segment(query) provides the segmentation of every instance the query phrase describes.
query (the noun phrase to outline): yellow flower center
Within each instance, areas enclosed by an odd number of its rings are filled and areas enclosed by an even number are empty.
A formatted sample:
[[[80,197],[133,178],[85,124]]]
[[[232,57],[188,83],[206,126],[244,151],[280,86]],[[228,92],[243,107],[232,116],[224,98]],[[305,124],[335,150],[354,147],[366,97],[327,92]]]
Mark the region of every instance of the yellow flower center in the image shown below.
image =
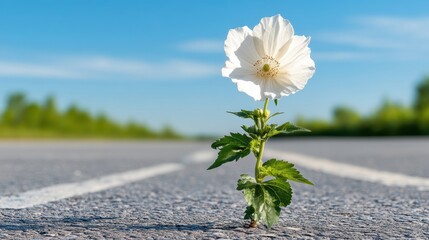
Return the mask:
[[[278,61],[272,57],[268,56],[266,56],[255,62],[253,66],[254,66],[257,74],[261,79],[265,80],[272,79],[278,74],[280,65]]]
[[[264,64],[262,68],[263,71],[265,72],[269,72],[270,70],[270,65],[268,64]]]

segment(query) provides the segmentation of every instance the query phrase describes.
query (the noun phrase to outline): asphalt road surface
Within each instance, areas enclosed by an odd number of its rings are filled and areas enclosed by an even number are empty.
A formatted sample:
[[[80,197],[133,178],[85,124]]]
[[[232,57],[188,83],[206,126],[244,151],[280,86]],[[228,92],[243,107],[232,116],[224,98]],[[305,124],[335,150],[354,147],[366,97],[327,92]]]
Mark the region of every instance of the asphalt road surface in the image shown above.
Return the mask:
[[[315,186],[293,184],[294,193],[292,204],[283,210],[279,224],[269,230],[262,226],[256,229],[248,228],[247,223],[242,217],[246,205],[241,193],[235,190],[237,179],[241,173],[253,173],[254,159],[250,158],[243,159],[236,163],[230,163],[212,171],[205,170],[217,154],[209,148],[210,143],[181,142],[0,142],[0,239],[296,239],[395,239],[429,239],[429,138],[383,139],[321,139],[296,138],[283,141],[272,141],[267,144],[267,157],[274,156],[297,163],[297,168],[308,178],[314,182]]]

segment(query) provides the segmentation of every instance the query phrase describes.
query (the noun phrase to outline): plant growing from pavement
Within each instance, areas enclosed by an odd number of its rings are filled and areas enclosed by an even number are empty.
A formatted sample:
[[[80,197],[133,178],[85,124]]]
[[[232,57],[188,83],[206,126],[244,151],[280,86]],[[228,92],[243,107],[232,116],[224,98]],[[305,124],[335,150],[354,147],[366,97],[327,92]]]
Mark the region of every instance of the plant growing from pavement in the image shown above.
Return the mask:
[[[247,110],[242,110],[238,112],[228,112],[239,117],[252,120],[254,125],[248,126],[242,125],[243,133],[232,133],[217,140],[212,144],[212,148],[219,150],[217,159],[207,170],[216,168],[226,163],[243,158],[252,153],[256,159],[254,178],[247,174],[242,174],[237,185],[237,190],[242,191],[248,205],[246,209],[244,218],[252,220],[250,226],[256,227],[260,221],[270,228],[277,223],[281,212],[281,207],[285,207],[291,203],[292,191],[289,180],[312,185],[314,184],[302,176],[292,163],[277,159],[270,159],[264,162],[263,155],[265,144],[269,138],[281,134],[289,134],[295,132],[305,132],[309,130],[297,126],[289,122],[281,124],[270,124],[268,120],[283,113],[279,112],[271,114],[268,108],[269,101],[273,100],[276,106],[280,98],[294,93],[304,88],[307,82],[312,76],[315,70],[315,65],[310,56],[309,37],[294,35],[294,31],[290,22],[279,15],[275,16],[263,18],[251,31],[247,26],[229,30],[225,45],[225,51],[227,59],[222,70],[222,75],[231,79],[237,86],[239,91],[247,94],[257,101],[264,101],[263,109]]]

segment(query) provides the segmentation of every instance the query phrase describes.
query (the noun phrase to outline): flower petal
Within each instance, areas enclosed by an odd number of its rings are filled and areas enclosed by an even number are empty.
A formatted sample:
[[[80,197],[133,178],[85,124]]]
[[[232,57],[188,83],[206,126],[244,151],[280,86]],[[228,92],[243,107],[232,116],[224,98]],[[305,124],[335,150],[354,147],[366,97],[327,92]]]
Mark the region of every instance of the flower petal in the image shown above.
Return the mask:
[[[280,67],[278,75],[276,77],[277,82],[281,85],[285,87],[284,93],[294,93],[304,88],[309,79],[312,77],[315,71],[315,64],[310,55],[311,51],[308,45],[310,41],[310,37],[300,36],[293,36],[293,37],[288,50],[285,54],[280,60]]]
[[[289,69],[287,73],[283,73],[276,76],[276,82],[284,88],[283,93],[287,95],[292,94],[304,88],[308,81],[313,75],[315,71],[314,61],[308,56],[300,61],[301,63]]]
[[[229,73],[236,67],[242,67],[253,68],[253,64],[260,58],[254,46],[255,45],[253,41],[252,32],[247,26],[238,28],[229,31],[227,38],[225,41],[224,47],[227,58],[224,69],[222,71],[224,77],[229,77]]]
[[[289,46],[287,50],[278,60],[280,63],[280,71],[285,70],[287,70],[288,65],[295,65],[299,64],[300,59],[304,57],[309,56],[311,52],[309,47],[308,46],[310,42],[311,38],[310,37],[300,36],[293,36],[291,40],[288,44]]]
[[[261,95],[265,98],[274,99],[278,99],[282,97],[282,96],[286,96],[290,94],[289,93],[287,94],[284,93],[287,89],[278,82],[274,80],[265,80],[261,86]]]
[[[252,75],[249,75],[245,78],[249,80],[243,80],[232,78],[232,83],[233,81],[237,85],[238,91],[243,92],[250,96],[257,101],[261,100],[262,99],[261,90],[261,86],[260,81],[256,76]]]
[[[303,89],[308,80],[307,78],[305,81],[296,81],[298,80],[292,81],[290,76],[286,75],[282,75],[277,77],[276,81],[279,86],[281,86],[282,90],[280,95],[283,96],[287,96],[291,94],[293,94],[302,89]]]
[[[280,97],[280,92],[281,92],[277,85],[273,80],[266,80],[262,90],[263,94],[264,97],[267,98],[271,99],[275,99]]]
[[[256,100],[261,100],[261,82],[254,73],[245,68],[237,68],[232,71],[230,75],[233,82],[237,84],[238,90],[245,93],[250,96]]]
[[[253,28],[253,35],[257,40],[255,42],[259,55],[264,56],[270,56],[275,57],[280,49],[285,45],[294,34],[293,28],[289,21],[285,19],[280,15],[275,15],[277,16],[262,18],[260,23]]]

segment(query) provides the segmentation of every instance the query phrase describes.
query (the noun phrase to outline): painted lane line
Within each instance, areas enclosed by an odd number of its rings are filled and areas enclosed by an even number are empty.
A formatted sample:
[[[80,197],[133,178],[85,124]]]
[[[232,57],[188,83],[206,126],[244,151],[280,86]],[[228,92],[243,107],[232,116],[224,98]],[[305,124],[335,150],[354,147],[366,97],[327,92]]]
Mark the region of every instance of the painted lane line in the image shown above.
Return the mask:
[[[183,163],[186,164],[199,163],[203,163],[216,160],[217,154],[215,150],[203,150],[205,151],[201,151],[195,152],[189,155],[185,156],[182,160]]]
[[[296,153],[271,150],[267,149],[266,154],[267,157],[274,158],[274,157],[283,159],[305,168],[329,174],[341,177],[377,183],[389,186],[404,187],[408,186],[415,187],[419,190],[424,191],[429,190],[429,178],[418,177],[378,170],[332,161],[327,159],[314,157]]]
[[[429,178],[416,177],[403,174],[372,169],[355,165],[342,163],[335,161],[296,153],[279,151],[268,149],[266,151],[266,157],[271,158],[278,157],[292,162],[302,167],[313,170],[336,176],[358,180],[377,183],[389,186],[403,187],[410,186],[422,191],[429,190]],[[195,163],[202,163],[216,160],[216,151],[209,150],[211,151],[202,151],[196,152],[184,158],[183,162],[186,164]]]
[[[50,202],[85,194],[97,192],[120,186],[148,178],[181,170],[184,166],[180,164],[169,163],[125,172],[121,173],[113,174],[81,182],[61,184],[51,186],[36,190],[31,190],[15,196],[1,197],[0,200],[0,209],[19,209],[32,207],[38,205],[45,204]]]

